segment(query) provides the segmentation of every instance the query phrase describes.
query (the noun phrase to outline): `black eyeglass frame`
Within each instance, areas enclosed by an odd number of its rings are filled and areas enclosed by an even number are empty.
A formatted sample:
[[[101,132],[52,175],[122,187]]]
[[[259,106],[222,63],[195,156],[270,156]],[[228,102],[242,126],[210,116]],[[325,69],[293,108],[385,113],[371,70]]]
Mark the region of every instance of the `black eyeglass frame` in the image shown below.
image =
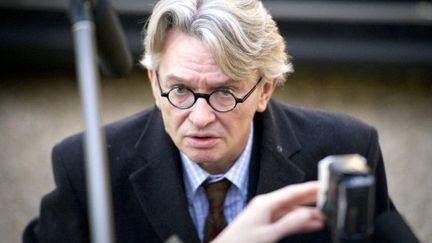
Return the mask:
[[[194,101],[192,102],[190,106],[184,107],[180,107],[176,105],[171,101],[169,97],[169,93],[175,89],[179,87],[175,87],[171,88],[168,92],[163,92],[162,88],[160,84],[159,75],[157,70],[154,72],[156,73],[156,77],[159,89],[162,97],[166,97],[168,100],[170,104],[179,109],[185,110],[190,108],[195,104],[198,99],[198,98],[202,98],[206,100],[207,104],[214,110],[218,112],[223,113],[231,111],[236,108],[237,104],[245,102],[249,96],[253,93],[258,86],[258,84],[263,80],[262,76],[261,76],[252,88],[241,98],[236,97],[234,94],[229,91],[225,91],[228,93],[234,98],[235,102],[235,103],[232,108],[231,108],[227,110],[219,110],[214,107],[211,103],[210,101],[210,97],[211,95],[220,90],[215,90],[212,92],[208,94],[209,93],[197,93],[190,89],[186,87],[183,88],[186,89],[191,92],[194,97]]]

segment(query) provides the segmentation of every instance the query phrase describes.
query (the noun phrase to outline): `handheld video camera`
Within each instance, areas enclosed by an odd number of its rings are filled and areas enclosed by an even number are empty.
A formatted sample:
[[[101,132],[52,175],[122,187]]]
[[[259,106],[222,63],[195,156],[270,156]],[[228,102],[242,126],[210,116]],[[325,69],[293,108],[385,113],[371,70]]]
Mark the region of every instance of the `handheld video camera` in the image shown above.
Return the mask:
[[[360,242],[369,242],[369,238],[373,231],[373,227],[375,188],[375,181],[372,175],[364,157],[356,154],[346,155],[328,156],[319,162],[319,172],[320,191],[318,197],[318,206],[327,218],[327,223],[330,228],[332,236],[332,242],[337,243]]]

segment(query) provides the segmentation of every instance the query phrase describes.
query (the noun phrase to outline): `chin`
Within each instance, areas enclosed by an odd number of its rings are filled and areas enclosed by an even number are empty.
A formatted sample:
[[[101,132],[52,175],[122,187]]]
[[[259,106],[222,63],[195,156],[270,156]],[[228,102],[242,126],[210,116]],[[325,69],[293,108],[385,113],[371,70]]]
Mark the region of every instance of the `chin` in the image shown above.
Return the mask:
[[[219,159],[214,152],[204,151],[194,151],[188,154],[187,153],[189,160],[190,158],[193,162],[194,161],[199,164],[213,164],[218,162],[216,161],[220,161],[220,157]]]
[[[215,159],[209,156],[192,156],[189,158],[193,161],[194,161],[199,164],[208,164],[206,165],[217,163]]]

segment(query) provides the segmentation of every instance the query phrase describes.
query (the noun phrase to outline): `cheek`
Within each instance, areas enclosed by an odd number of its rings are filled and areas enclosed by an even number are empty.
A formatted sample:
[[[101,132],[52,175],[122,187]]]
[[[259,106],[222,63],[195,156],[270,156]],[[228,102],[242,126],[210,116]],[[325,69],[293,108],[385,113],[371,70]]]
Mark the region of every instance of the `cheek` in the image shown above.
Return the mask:
[[[235,123],[235,129],[233,132],[238,134],[240,132],[248,133],[249,131],[250,126],[253,120],[255,114],[257,110],[258,100],[254,95],[254,100],[250,100],[250,103],[245,103],[243,107],[242,106],[237,115],[234,117],[232,122]]]
[[[248,106],[246,107],[242,107],[239,109],[240,107],[237,107],[238,110],[230,116],[225,118],[226,119],[221,118],[220,121],[225,128],[227,129],[231,136],[237,137],[245,131],[248,131],[254,115],[256,110],[251,107],[252,106]]]
[[[256,95],[253,96],[249,98],[251,98],[248,103],[245,103],[243,108],[242,106],[242,113],[240,114],[238,119],[243,119],[247,120],[252,121],[253,118],[259,107],[260,101],[259,97]]]
[[[184,122],[187,117],[187,115],[183,112],[177,109],[172,109],[174,108],[168,107],[162,103],[160,107],[161,110],[164,123],[165,129],[172,138],[176,137],[176,133],[177,135],[180,131],[180,128]]]

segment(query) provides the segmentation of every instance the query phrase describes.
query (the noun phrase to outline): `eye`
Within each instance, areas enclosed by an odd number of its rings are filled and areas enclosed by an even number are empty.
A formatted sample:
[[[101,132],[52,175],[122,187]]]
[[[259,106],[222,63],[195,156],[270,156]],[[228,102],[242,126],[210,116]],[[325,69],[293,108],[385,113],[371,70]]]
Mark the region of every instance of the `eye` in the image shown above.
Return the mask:
[[[229,89],[219,89],[215,91],[214,91],[212,96],[216,99],[223,100],[230,100],[234,97],[232,93]]]
[[[190,90],[186,87],[183,85],[175,85],[171,90],[171,92],[175,94],[176,95],[185,95],[190,93]]]
[[[224,88],[223,89],[219,89],[216,91],[214,92],[218,94],[216,95],[223,97],[232,96],[232,92],[228,89]]]

